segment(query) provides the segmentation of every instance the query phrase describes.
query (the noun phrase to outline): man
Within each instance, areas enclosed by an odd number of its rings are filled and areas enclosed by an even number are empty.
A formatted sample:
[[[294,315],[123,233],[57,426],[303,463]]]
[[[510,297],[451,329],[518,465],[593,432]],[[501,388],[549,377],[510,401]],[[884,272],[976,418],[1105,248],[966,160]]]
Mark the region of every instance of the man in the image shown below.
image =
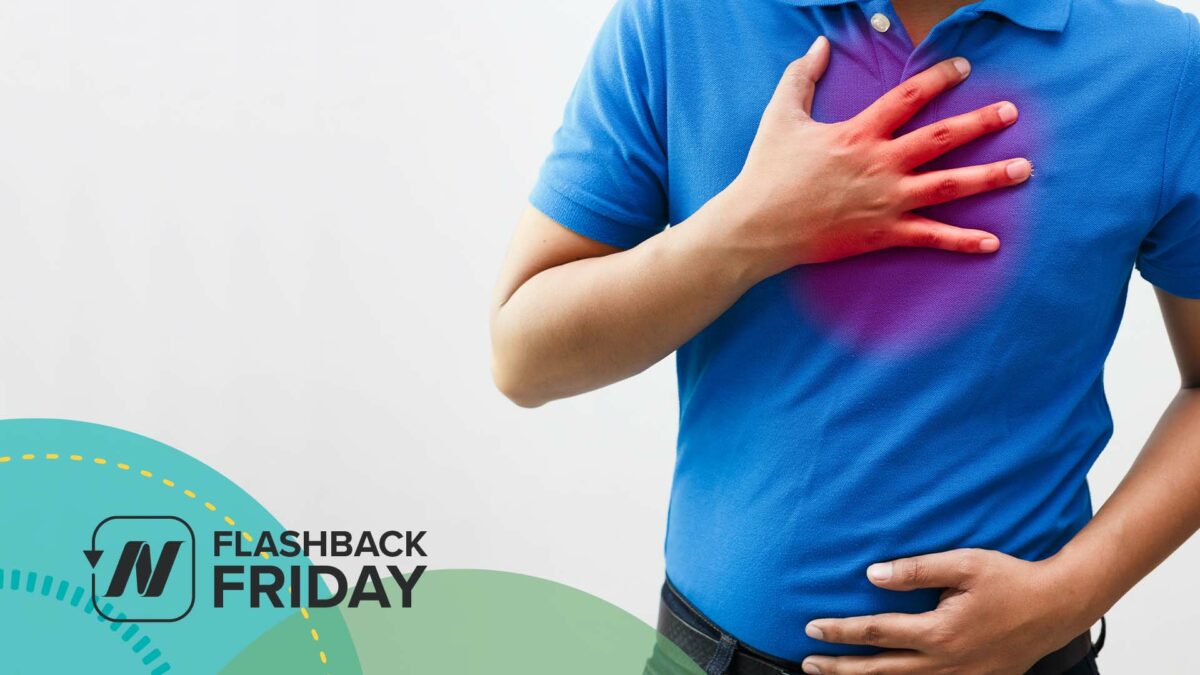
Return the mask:
[[[1200,30],[1193,16],[1140,0],[621,0],[600,33],[515,236],[499,284],[492,323],[495,380],[513,401],[530,407],[628,378],[676,351],[680,393],[680,429],[666,545],[663,632],[692,635],[684,650],[710,673],[1095,673],[1089,626],[1200,526],[1200,58]],[[1085,475],[1112,432],[1101,376],[1134,266],[1157,287],[1184,384],[1124,482],[1093,519]]]

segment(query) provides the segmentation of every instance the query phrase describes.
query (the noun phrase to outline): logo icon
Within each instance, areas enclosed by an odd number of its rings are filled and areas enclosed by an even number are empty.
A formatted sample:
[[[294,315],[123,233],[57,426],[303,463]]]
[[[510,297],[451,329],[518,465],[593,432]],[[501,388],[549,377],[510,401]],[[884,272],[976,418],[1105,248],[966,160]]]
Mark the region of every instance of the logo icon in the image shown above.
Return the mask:
[[[191,527],[183,520],[174,516],[111,516],[101,521],[92,532],[91,548],[83,552],[92,568],[91,585],[93,608],[104,618],[114,623],[131,622],[172,622],[180,620],[190,612],[194,604],[195,586],[195,538]],[[105,556],[106,552],[119,550],[119,554]]]

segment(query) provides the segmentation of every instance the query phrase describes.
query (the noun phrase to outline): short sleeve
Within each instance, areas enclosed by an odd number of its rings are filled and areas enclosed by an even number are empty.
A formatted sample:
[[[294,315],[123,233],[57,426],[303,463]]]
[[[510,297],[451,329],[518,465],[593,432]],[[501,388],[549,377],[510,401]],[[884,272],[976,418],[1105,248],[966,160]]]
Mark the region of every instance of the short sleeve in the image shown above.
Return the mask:
[[[615,246],[631,247],[661,231],[667,223],[665,128],[665,82],[658,0],[619,0],[602,27],[566,107],[561,126],[554,135],[552,150],[543,165],[529,200],[532,205],[567,228],[592,239]]]
[[[1142,276],[1152,284],[1172,294],[1190,298],[1200,298],[1200,30],[1195,16],[1186,15],[1188,40],[1184,49],[1185,55],[1169,124],[1158,220],[1142,244],[1138,255],[1137,266]]]

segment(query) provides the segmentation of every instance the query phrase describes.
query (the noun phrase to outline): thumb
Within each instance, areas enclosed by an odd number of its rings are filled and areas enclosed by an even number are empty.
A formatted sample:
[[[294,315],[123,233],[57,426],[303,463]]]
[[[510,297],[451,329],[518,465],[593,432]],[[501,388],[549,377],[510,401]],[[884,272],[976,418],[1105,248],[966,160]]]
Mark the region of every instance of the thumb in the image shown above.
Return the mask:
[[[811,116],[811,112],[816,85],[826,71],[830,57],[830,42],[823,36],[819,36],[812,44],[805,56],[790,63],[782,76],[772,100],[772,104],[782,106],[789,110],[802,112],[805,117]]]
[[[982,564],[982,552],[974,549],[963,549],[952,551],[912,557],[871,565],[867,571],[868,578],[874,585],[891,590],[904,591],[931,588],[963,588],[968,585]]]

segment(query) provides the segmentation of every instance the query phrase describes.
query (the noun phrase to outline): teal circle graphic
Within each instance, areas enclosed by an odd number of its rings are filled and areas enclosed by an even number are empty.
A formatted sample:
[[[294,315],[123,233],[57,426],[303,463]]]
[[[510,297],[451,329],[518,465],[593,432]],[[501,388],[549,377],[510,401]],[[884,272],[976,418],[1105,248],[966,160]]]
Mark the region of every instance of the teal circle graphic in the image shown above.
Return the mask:
[[[354,646],[339,609],[292,608],[250,607],[245,594],[227,593],[225,607],[215,608],[213,565],[247,565],[269,562],[306,569],[312,563],[302,558],[272,561],[255,557],[214,556],[213,533],[223,530],[244,538],[287,529],[262,506],[220,473],[180,451],[146,437],[109,427],[63,419],[0,420],[0,619],[5,673],[142,673],[153,675],[220,672],[250,645],[282,624],[294,629],[275,638],[272,656],[281,673],[361,673]],[[164,548],[154,539],[181,541],[161,594],[156,596],[151,574],[137,576],[137,565],[161,562]],[[128,578],[116,597],[104,597],[130,540]],[[93,568],[84,551],[91,549],[94,532],[113,547],[100,546],[93,604]],[[188,608],[188,575],[194,577],[194,603],[180,620],[168,621]],[[185,522],[195,538],[190,543],[185,529],[173,522]]]

